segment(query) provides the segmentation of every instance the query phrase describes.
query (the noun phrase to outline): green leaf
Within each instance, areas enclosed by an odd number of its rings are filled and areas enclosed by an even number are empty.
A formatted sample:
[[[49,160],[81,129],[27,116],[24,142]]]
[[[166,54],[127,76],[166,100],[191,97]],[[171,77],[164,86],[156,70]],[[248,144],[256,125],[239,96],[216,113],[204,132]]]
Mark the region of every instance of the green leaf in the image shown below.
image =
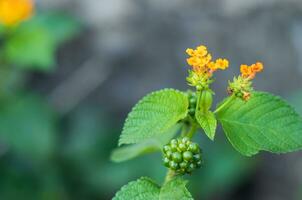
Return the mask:
[[[187,181],[180,178],[175,178],[167,183],[161,188],[153,181],[150,178],[143,177],[135,181],[131,182],[121,188],[120,192],[117,192],[113,200],[150,200],[193,200],[192,196],[186,187]]]
[[[119,192],[118,191],[113,199],[114,200],[158,200],[160,189],[160,187],[150,179],[148,178],[143,177],[139,179],[139,180],[131,182],[124,186],[123,186]]]
[[[127,144],[136,143],[158,135],[160,135],[166,131],[174,125],[180,120],[186,117],[188,108],[188,99],[186,94],[177,90],[171,89],[165,89],[163,90],[157,91],[150,94],[143,98],[132,110],[129,114],[127,118],[119,141],[119,145],[123,144]]]
[[[196,119],[199,124],[203,129],[206,135],[212,140],[214,140],[217,125],[217,121],[215,116],[213,112],[209,111],[205,112],[205,113],[201,111],[197,111],[195,115]]]
[[[193,200],[193,199],[189,191],[187,190],[186,185],[188,181],[184,180],[180,178],[174,178],[163,186],[160,191],[159,200]]]
[[[124,161],[129,160],[138,156],[146,154],[155,152],[159,150],[158,144],[153,140],[149,140],[136,144],[130,145],[123,147],[118,148],[113,151],[111,155],[111,160],[115,162],[120,162]]]
[[[11,63],[13,63],[18,66],[26,69],[31,68],[37,69],[45,71],[50,70],[55,63],[54,56],[55,48],[55,44],[53,39],[49,32],[41,27],[22,26],[8,38],[4,45],[3,53],[6,59]]]
[[[32,95],[18,95],[18,96],[3,100],[1,100],[0,107],[0,143],[8,148],[8,150],[18,155],[35,160],[39,159],[42,160],[47,160],[53,153],[55,149],[56,134],[55,125],[55,117],[51,110],[39,97]]]
[[[237,150],[244,155],[249,156],[256,154],[262,150],[277,153],[283,153],[295,151],[302,148],[302,120],[292,107],[287,104],[284,100],[268,93],[260,92],[254,92],[251,98],[246,102],[236,98],[231,101],[216,113],[219,121],[220,121],[227,137],[236,150]]]
[[[39,13],[29,21],[24,22],[28,24],[26,25],[43,27],[50,34],[57,45],[70,39],[80,32],[81,25],[80,24],[75,18],[65,13],[55,12],[49,12],[47,13]]]
[[[180,126],[178,123],[166,132],[161,135],[154,138],[148,139],[139,143],[131,145],[126,145],[128,146],[118,148],[113,151],[111,155],[111,160],[115,162],[120,162],[128,160],[144,154],[156,152],[161,150],[163,146],[169,142],[177,132],[179,130]]]
[[[19,25],[15,30],[11,32],[4,44],[4,48],[3,53],[6,60],[20,68],[27,69],[34,69],[44,71],[48,71],[53,70],[54,65],[56,64],[55,59],[55,52],[61,43],[75,36],[79,32],[80,28],[79,23],[70,16],[66,14],[54,13],[39,13],[29,20]]]

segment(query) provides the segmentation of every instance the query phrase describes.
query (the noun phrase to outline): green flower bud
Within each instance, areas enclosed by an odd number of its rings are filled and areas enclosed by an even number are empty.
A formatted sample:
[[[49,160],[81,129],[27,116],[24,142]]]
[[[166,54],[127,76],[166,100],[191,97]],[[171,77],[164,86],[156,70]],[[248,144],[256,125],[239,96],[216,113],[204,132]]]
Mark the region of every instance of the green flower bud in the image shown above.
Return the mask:
[[[178,144],[177,139],[172,139],[170,143],[172,145],[173,144],[177,145]]]
[[[163,151],[166,152],[171,150],[170,146],[169,145],[165,145],[163,148]]]
[[[179,174],[191,173],[194,169],[199,168],[200,168],[202,163],[200,149],[197,143],[192,142],[188,137],[182,137],[184,138],[172,139],[169,144],[165,145],[163,148],[163,164],[174,171]]]
[[[185,143],[190,142],[190,139],[187,137],[183,137],[182,139],[182,143]]]
[[[205,110],[203,111],[207,111],[211,108],[213,100],[212,93],[210,90],[204,90],[206,91],[202,91],[199,105],[198,105],[200,109]]]
[[[189,163],[191,164],[188,166],[188,170],[189,168],[191,172],[192,171],[196,168],[196,165],[193,163]]]
[[[188,163],[186,162],[181,162],[179,165],[181,169],[186,169],[188,167]]]
[[[182,157],[181,153],[177,152],[174,152],[172,155],[173,162],[174,160],[176,163],[180,163],[182,161]]]
[[[168,151],[165,153],[167,158],[172,158],[172,151]]]
[[[170,168],[174,170],[176,170],[180,167],[179,166],[176,162],[172,161],[170,161],[169,164]]]
[[[178,146],[178,147],[181,151],[185,151],[187,148],[185,144],[184,143],[180,143]]]
[[[200,161],[201,159],[201,155],[199,154],[195,154],[194,153],[193,158],[195,161]]]
[[[163,160],[165,166],[168,167],[169,167],[169,162],[170,162],[169,158],[165,157]]]
[[[243,94],[241,92],[237,92],[236,95],[238,97],[243,97]]]
[[[196,93],[195,92],[191,92],[189,96],[190,99],[197,99]]]
[[[195,114],[195,108],[190,108],[189,110],[189,114],[192,116],[196,115]]]
[[[198,144],[194,143],[191,143],[189,146],[189,150],[194,153],[199,153],[200,150]]]
[[[177,151],[177,149],[178,145],[176,144],[171,144],[170,146],[172,151]]]
[[[194,104],[195,106],[197,101],[195,97],[191,97],[189,101],[190,103],[190,105],[192,105],[193,108]]]
[[[193,153],[189,151],[185,151],[183,154],[183,159],[187,161],[189,161],[193,159]]]

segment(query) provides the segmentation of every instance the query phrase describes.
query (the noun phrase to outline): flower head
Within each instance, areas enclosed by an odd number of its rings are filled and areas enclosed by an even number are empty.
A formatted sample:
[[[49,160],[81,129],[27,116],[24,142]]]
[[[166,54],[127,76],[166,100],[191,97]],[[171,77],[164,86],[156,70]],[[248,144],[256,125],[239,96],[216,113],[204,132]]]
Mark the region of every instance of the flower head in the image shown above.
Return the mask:
[[[252,71],[256,73],[261,72],[263,69],[263,64],[260,62],[258,62],[254,64],[250,67],[252,67]]]
[[[225,70],[227,67],[228,69],[229,63],[230,62],[226,59],[222,59],[220,58],[218,59],[214,62],[210,62],[208,65],[208,69],[209,67],[212,71],[216,71],[218,69]]]
[[[252,80],[255,76],[255,75],[263,70],[263,64],[260,62],[258,62],[249,66],[244,64],[240,66],[240,72],[241,70],[242,77]]]
[[[246,101],[250,98],[251,94],[252,89],[253,91],[252,84],[252,79],[254,79],[256,74],[262,71],[263,69],[263,65],[260,61],[256,63],[249,66],[244,64],[240,66],[240,69],[241,75],[236,78],[236,76],[233,80],[233,82],[229,82],[228,92],[231,94],[233,94],[238,97]]]
[[[208,81],[212,76],[215,71],[219,69],[224,70],[228,68],[229,64],[228,60],[220,58],[214,61],[212,61],[212,57],[210,53],[208,53],[207,47],[202,45],[200,45],[194,49],[188,48],[185,52],[190,56],[187,60],[187,62],[192,68],[191,73],[190,71],[189,76],[187,79],[190,85],[194,86],[201,85],[206,85],[210,83],[212,81]]]
[[[33,0],[0,0],[0,23],[5,25],[8,26],[12,26],[17,24],[27,19],[32,15],[34,8],[34,4]]]

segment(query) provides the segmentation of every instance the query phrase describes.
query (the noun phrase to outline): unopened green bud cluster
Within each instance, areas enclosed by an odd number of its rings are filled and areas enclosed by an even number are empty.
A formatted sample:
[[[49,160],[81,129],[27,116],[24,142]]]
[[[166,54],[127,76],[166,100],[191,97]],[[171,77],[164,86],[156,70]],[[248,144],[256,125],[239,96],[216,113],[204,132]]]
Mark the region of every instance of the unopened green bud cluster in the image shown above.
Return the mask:
[[[163,161],[165,166],[180,174],[184,174],[186,173],[191,174],[193,170],[201,167],[202,163],[201,149],[200,148],[198,144],[193,142],[188,138],[184,137],[185,138],[173,139],[168,144],[163,147]]]
[[[238,78],[234,77],[233,82],[231,82],[229,81],[228,93],[232,95],[233,94],[237,97],[238,97],[244,100],[248,100],[253,89],[251,85],[252,85],[252,82],[248,79],[241,77],[243,76],[240,76],[236,77]]]
[[[209,88],[209,86],[214,80],[208,76],[201,76],[194,72],[195,71],[189,70],[189,76],[185,79],[187,79],[189,85],[191,86],[195,86],[198,91],[204,90]]]
[[[195,112],[196,108],[197,98],[196,94],[197,93],[191,92],[189,94],[189,113],[191,117],[194,117],[195,116]]]

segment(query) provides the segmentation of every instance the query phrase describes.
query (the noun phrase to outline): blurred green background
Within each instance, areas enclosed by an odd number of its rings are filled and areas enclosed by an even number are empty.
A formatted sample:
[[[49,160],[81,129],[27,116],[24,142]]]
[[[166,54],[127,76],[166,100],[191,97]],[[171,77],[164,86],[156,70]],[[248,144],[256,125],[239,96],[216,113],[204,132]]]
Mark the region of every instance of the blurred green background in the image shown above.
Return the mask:
[[[231,0],[199,1],[145,1],[125,0],[101,1],[91,0],[86,1],[74,0],[42,0],[36,2],[36,11],[34,16],[15,27],[7,28],[0,25],[0,200],[62,200],[111,199],[115,192],[123,185],[142,176],[149,176],[161,184],[167,170],[161,164],[161,154],[157,153],[144,156],[122,163],[114,163],[110,161],[110,153],[117,146],[117,142],[125,117],[135,103],[144,95],[153,90],[169,87],[187,90],[185,79],[186,70],[184,49],[205,43],[216,56],[229,58],[231,65],[227,73],[218,73],[217,80],[214,85],[216,103],[226,95],[226,81],[239,73],[239,63],[252,63],[258,60],[264,61],[265,72],[257,77],[255,84],[256,89],[269,91],[288,99],[302,115],[302,2],[293,0],[283,1],[274,0],[265,2],[248,0],[244,1]],[[190,180],[189,187],[196,199],[211,200],[264,200],[301,199],[302,175],[302,154],[298,152],[285,155],[272,155],[264,152],[252,158],[244,157],[234,150],[220,130],[214,143],[201,134],[197,134],[195,140],[202,145],[205,164],[201,170],[186,178]]]

